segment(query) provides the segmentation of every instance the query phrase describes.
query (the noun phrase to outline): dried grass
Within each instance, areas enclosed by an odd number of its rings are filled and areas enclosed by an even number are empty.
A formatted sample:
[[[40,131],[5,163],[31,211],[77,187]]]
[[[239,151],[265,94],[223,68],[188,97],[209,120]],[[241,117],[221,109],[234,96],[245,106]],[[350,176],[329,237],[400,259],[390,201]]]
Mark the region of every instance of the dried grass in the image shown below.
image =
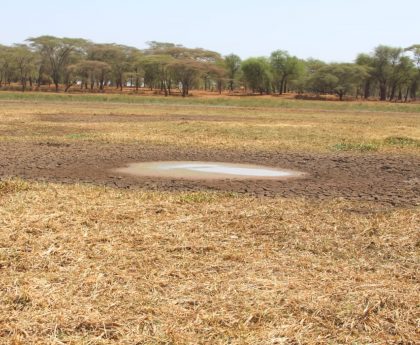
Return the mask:
[[[78,185],[31,184],[10,180],[0,185],[0,343],[7,344],[399,344],[416,344],[419,338],[419,209],[382,209],[373,203],[360,204],[341,200],[334,200],[317,203],[302,199],[262,199],[218,193],[159,193],[116,190]]]
[[[299,109],[277,108],[273,109],[261,108],[226,108],[162,105],[147,105],[88,103],[74,103],[51,104],[46,102],[37,104],[19,103],[0,101],[0,141],[14,141],[61,142],[87,141],[119,143],[134,143],[212,149],[239,149],[243,150],[332,152],[341,149],[356,151],[372,150],[387,153],[420,154],[420,116],[414,113],[362,112],[343,110],[332,112],[327,109]],[[103,120],[103,116],[125,115],[120,121]],[[140,115],[145,118],[134,121],[127,121],[127,117]],[[97,118],[98,120],[83,121],[83,116]],[[404,141],[389,140],[389,138],[405,138]],[[61,123],[60,117],[67,119]],[[193,116],[193,120],[189,120],[189,116]],[[211,122],[206,118],[210,116]]]

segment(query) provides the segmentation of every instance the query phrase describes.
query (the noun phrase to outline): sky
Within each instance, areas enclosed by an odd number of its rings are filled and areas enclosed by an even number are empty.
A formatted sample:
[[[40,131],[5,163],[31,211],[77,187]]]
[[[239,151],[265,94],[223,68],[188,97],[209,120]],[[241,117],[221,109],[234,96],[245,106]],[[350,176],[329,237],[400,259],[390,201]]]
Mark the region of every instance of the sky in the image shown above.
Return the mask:
[[[216,51],[224,55],[234,53],[244,58],[252,56],[269,56],[272,51],[280,49],[302,58],[315,58],[330,62],[349,62],[354,60],[358,53],[371,51],[380,44],[403,47],[420,43],[420,0],[286,0],[264,0],[258,1],[236,0],[157,0],[73,0],[69,1],[51,0],[0,0],[0,8],[2,27],[0,31],[0,44],[22,43],[25,39],[42,35],[51,35],[61,37],[81,37],[100,43],[118,43],[145,49],[147,41],[171,42],[194,48],[199,47]]]

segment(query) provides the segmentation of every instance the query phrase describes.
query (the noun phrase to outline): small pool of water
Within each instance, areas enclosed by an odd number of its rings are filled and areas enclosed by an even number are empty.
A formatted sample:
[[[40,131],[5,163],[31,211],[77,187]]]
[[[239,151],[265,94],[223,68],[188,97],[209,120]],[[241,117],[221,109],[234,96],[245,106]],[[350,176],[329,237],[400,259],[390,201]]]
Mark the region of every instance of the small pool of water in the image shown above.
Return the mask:
[[[295,171],[268,167],[255,165],[211,162],[166,161],[168,162],[146,162],[129,164],[127,167],[116,169],[116,172],[138,176],[175,178],[196,179],[285,179],[293,177],[298,177],[303,175],[303,173]]]

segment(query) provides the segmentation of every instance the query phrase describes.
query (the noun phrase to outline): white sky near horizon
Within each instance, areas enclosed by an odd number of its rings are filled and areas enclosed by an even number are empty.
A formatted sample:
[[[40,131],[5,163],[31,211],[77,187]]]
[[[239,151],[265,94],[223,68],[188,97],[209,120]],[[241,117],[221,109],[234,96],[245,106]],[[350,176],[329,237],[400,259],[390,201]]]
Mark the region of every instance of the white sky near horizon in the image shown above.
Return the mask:
[[[69,1],[51,0],[0,0],[1,27],[0,32],[0,44],[22,43],[26,38],[48,34],[61,37],[80,37],[101,43],[117,43],[142,48],[146,47],[146,41],[156,41],[177,43],[189,47],[201,47],[225,54],[234,53],[244,58],[252,56],[268,56],[273,50],[282,49],[301,58],[316,58],[331,62],[353,61],[358,53],[371,51],[379,44],[404,47],[420,43],[420,0],[393,1],[389,0],[276,0],[255,1],[237,0],[215,0],[211,1],[185,0],[136,1],[132,0],[73,0]]]

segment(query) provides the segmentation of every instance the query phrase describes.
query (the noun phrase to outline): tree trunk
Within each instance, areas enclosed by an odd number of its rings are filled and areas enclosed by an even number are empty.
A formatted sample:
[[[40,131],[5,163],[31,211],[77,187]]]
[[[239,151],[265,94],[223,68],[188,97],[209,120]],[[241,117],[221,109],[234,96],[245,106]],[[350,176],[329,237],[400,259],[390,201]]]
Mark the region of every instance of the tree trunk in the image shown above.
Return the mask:
[[[103,71],[102,70],[99,82],[99,87],[101,91],[103,91],[105,82],[105,75]]]
[[[382,101],[386,101],[387,97],[387,87],[385,83],[381,83],[380,86],[380,100]]]
[[[397,87],[396,83],[394,83],[391,88],[390,97],[389,95],[389,100],[392,101],[395,97],[396,89],[396,85]]]
[[[65,88],[65,92],[66,92],[75,84],[73,83],[68,83]]]
[[[284,76],[281,80],[280,85],[279,95],[282,95],[283,94],[284,86],[285,79]]]
[[[365,100],[369,99],[370,95],[370,86],[371,82],[372,81],[368,80],[365,82],[364,89],[364,98]]]
[[[186,97],[187,95],[187,86],[185,82],[183,82],[181,83],[182,87],[182,97]]]
[[[37,81],[37,87],[40,88],[41,84],[42,72],[42,68],[41,66],[38,70]]]
[[[410,93],[410,88],[411,87],[407,86],[406,93],[405,92],[404,102],[407,102],[408,101],[409,91]]]
[[[52,74],[53,84],[54,82],[55,87],[55,91],[57,92],[59,91],[59,87],[60,77],[57,71],[54,71]]]
[[[162,86],[164,93],[165,97],[169,96],[168,95],[168,91],[167,84],[166,80],[163,80],[162,82]]]
[[[410,92],[410,97],[412,100],[416,100],[416,94],[418,86],[417,81],[416,81],[411,85]]]

